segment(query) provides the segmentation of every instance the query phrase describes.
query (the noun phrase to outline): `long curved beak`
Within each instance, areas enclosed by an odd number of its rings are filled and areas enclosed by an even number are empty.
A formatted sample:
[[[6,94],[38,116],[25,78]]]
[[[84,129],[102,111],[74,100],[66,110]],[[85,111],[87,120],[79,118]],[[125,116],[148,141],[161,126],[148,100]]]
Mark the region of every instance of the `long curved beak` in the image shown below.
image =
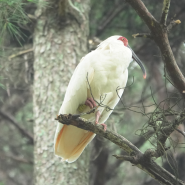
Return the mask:
[[[127,46],[132,52],[132,56],[133,58],[138,64],[140,66],[143,73],[143,77],[145,80],[146,76],[146,71],[144,66],[142,62],[141,61],[134,52],[128,44]]]

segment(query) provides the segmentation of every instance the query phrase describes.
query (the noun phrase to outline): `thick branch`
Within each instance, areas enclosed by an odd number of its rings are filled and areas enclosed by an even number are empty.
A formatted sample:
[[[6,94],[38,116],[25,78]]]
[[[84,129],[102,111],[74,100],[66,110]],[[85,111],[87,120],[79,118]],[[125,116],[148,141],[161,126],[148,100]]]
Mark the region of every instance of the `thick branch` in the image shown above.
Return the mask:
[[[117,145],[121,148],[126,151],[127,155],[128,156],[123,159],[127,160],[132,161],[133,164],[144,171],[159,182],[164,185],[173,185],[177,183],[179,183],[179,185],[185,185],[185,183],[178,179],[161,167],[154,162],[149,158],[147,159],[145,155],[135,146],[130,142],[120,135],[117,134],[107,129],[105,133],[102,126],[100,125],[96,126],[92,123],[82,118],[76,118],[76,116],[68,115],[60,115],[55,119],[57,120],[61,123],[75,126],[79,128],[93,132],[109,140]]]
[[[143,2],[140,0],[126,0],[128,4],[130,4],[132,7],[137,13],[141,18],[146,23],[150,30],[155,27],[155,26],[158,22],[157,21],[148,10],[145,6]]]
[[[165,26],[162,25],[158,22],[156,20],[150,13],[141,0],[127,0],[127,1],[133,8],[141,18],[146,24],[150,30],[152,35],[153,39],[156,43],[160,49],[161,54],[163,59],[164,64],[173,83],[178,90],[182,95],[185,99],[185,95],[183,92],[185,89],[185,79],[176,62],[172,51],[168,40],[167,30]]]
[[[16,127],[19,132],[29,140],[32,145],[34,143],[33,136],[20,126],[12,116],[7,113],[6,113],[1,110],[0,111],[0,115],[7,120],[13,125]]]
[[[164,0],[163,2],[163,6],[161,18],[160,22],[161,24],[166,25],[166,22],[169,10],[170,4],[170,0]]]

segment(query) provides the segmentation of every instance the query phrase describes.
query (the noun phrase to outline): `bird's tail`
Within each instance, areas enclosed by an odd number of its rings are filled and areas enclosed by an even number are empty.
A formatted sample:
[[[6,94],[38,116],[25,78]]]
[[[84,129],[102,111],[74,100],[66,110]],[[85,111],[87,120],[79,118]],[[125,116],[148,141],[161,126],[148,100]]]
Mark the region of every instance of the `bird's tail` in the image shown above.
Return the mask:
[[[57,123],[59,124],[56,131],[55,138],[55,145],[54,147],[55,155],[61,156],[63,160],[69,162],[69,163],[73,162],[78,159],[78,158],[81,154],[90,141],[94,138],[96,134],[93,133],[76,127],[71,125],[62,125],[61,123]]]

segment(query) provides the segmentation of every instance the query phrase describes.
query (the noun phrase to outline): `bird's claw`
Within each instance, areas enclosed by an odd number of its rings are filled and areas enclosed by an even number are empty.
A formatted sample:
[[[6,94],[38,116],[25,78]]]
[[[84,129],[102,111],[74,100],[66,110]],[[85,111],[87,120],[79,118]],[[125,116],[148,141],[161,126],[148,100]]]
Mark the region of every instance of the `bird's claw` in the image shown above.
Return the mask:
[[[107,125],[103,123],[101,123],[101,124],[96,121],[95,123],[96,125],[99,124],[103,126],[104,127],[104,131],[106,131],[107,127]]]
[[[85,100],[85,105],[89,106],[91,109],[97,106],[96,103],[93,98],[87,98],[86,102]]]

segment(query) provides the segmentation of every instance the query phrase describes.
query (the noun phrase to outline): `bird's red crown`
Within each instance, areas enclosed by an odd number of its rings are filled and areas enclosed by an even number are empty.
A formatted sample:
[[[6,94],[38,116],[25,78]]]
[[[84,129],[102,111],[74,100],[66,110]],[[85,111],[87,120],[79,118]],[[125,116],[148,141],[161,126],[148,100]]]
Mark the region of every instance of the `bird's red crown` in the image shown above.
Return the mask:
[[[122,41],[125,47],[126,46],[128,45],[128,40],[124,37],[122,36],[118,38],[118,40]]]

